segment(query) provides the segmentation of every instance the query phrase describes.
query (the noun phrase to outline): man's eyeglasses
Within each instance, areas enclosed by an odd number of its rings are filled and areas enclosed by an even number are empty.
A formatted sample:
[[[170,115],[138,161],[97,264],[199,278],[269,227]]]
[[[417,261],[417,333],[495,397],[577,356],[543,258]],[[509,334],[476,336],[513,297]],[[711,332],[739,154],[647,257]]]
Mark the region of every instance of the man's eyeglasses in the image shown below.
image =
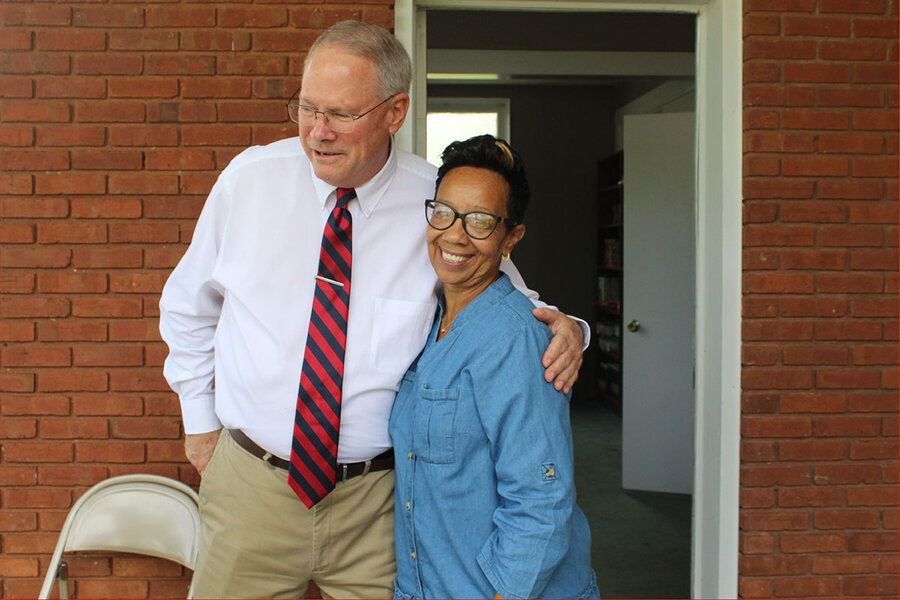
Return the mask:
[[[425,201],[426,219],[430,226],[438,230],[445,230],[450,228],[458,218],[462,220],[463,228],[467,235],[475,239],[486,239],[493,233],[500,222],[514,223],[511,219],[503,217],[490,213],[479,211],[472,211],[464,213],[459,213],[449,205],[441,201],[429,199]]]
[[[294,102],[295,94],[286,106],[289,117],[294,122],[304,126],[313,126],[317,119],[318,115],[322,115],[327,126],[336,133],[351,133],[355,127],[355,122],[381,106],[396,96],[398,94],[393,94],[365,112],[358,114],[330,111],[320,111],[310,106]]]

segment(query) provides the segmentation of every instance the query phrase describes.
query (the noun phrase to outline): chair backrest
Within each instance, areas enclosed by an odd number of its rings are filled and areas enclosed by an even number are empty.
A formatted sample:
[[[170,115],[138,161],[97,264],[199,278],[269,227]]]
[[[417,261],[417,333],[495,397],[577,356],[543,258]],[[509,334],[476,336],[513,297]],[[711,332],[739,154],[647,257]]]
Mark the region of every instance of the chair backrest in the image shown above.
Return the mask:
[[[111,551],[133,553],[164,558],[193,569],[197,553],[200,527],[197,494],[189,486],[170,478],[146,474],[135,474],[110,478],[93,486],[72,507],[63,526],[39,598],[48,598],[63,553],[73,551]]]

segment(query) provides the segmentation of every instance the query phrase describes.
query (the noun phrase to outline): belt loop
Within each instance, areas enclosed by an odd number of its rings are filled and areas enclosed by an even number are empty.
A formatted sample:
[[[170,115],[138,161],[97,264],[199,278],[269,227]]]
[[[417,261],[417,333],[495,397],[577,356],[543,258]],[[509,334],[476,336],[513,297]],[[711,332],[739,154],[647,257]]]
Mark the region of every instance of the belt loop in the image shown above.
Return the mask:
[[[370,471],[371,466],[372,464],[372,460],[366,460],[364,464],[364,469],[361,475],[363,476],[367,475]]]

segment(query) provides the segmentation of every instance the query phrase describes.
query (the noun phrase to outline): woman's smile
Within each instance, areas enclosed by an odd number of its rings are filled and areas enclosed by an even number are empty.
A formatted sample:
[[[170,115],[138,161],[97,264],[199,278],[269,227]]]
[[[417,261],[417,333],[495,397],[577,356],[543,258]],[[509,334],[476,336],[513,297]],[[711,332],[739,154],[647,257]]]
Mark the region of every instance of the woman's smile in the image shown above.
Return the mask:
[[[445,262],[453,264],[460,264],[465,262],[471,258],[472,254],[466,255],[451,252],[443,248],[440,248],[441,253],[441,257]]]

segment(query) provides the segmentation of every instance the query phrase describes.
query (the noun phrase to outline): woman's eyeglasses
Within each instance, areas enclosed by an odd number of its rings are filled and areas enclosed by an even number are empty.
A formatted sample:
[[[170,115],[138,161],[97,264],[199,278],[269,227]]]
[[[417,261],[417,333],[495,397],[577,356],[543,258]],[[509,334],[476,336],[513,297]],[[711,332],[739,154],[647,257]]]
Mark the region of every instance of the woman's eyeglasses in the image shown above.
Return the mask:
[[[474,239],[486,239],[492,234],[500,222],[513,223],[510,219],[486,212],[480,211],[472,211],[464,213],[459,213],[449,205],[441,201],[429,199],[425,201],[426,219],[430,226],[438,230],[445,230],[450,228],[458,218],[462,220],[464,232]]]

